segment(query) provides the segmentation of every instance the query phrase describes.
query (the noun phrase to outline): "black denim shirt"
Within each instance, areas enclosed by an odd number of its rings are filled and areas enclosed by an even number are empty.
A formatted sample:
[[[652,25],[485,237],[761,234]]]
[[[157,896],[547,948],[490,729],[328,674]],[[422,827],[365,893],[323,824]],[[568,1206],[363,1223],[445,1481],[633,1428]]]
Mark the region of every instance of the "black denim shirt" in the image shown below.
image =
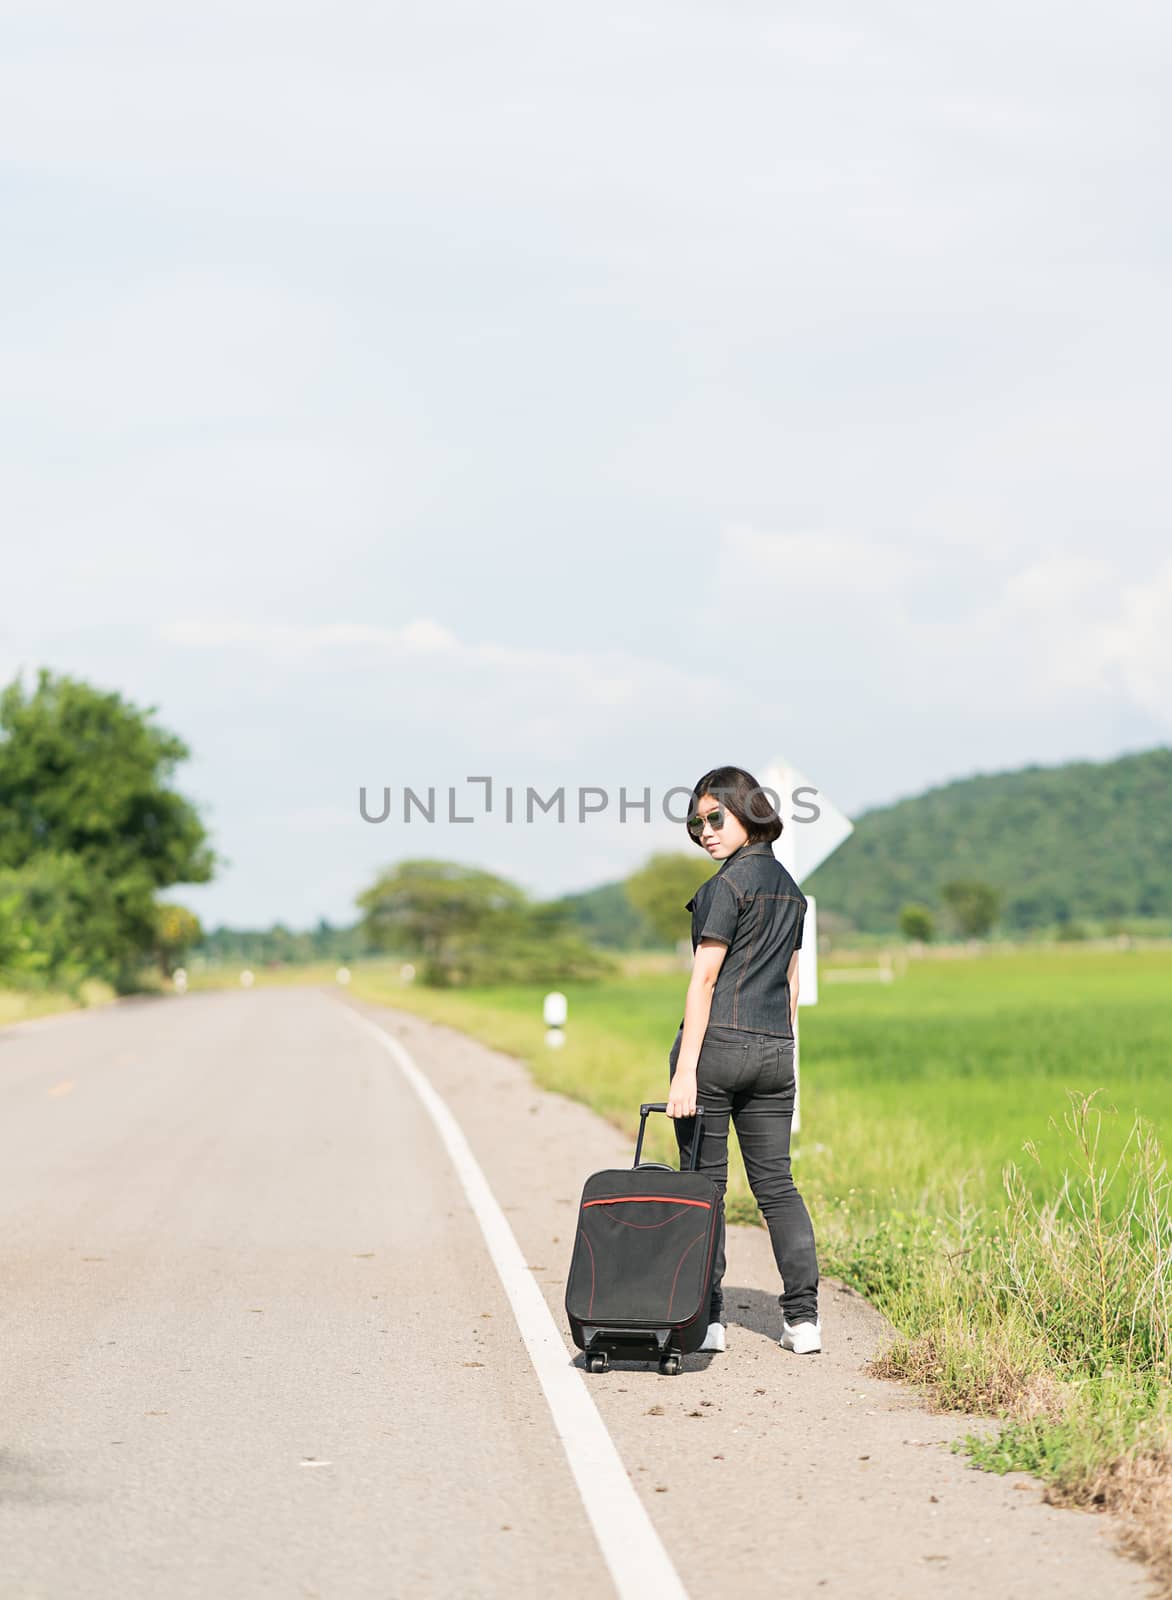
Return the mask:
[[[794,951],[801,946],[807,900],[793,878],[775,856],[769,842],[746,843],[725,860],[716,873],[702,884],[686,908],[692,912],[691,938],[693,953],[703,937],[723,940],[729,947],[713,990],[709,1024],[792,1038],[788,967]]]

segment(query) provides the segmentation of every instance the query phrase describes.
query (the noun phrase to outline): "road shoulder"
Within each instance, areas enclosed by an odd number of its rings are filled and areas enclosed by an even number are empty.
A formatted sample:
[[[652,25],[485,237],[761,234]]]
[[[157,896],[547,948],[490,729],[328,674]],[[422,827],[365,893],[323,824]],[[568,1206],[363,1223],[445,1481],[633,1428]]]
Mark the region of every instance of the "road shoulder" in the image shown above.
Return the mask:
[[[825,1351],[820,1357],[795,1357],[777,1348],[777,1275],[764,1229],[729,1228],[726,1294],[730,1349],[723,1357],[689,1357],[678,1379],[626,1363],[585,1381],[688,1588],[713,1599],[770,1592],[780,1584],[862,1597],[938,1595],[977,1600],[1065,1600],[1073,1590],[1139,1596],[1150,1592],[1142,1570],[1116,1553],[1111,1519],[1048,1507],[1035,1480],[979,1473],[948,1448],[951,1441],[989,1422],[930,1413],[911,1388],[867,1376],[866,1364],[891,1334],[882,1316],[844,1286],[824,1279],[822,1305]],[[383,1027],[402,1043],[458,1118],[561,1329],[566,1329],[562,1300],[581,1185],[590,1171],[631,1163],[629,1142],[587,1107],[537,1087],[522,1063],[446,1026],[382,1006],[329,996]]]

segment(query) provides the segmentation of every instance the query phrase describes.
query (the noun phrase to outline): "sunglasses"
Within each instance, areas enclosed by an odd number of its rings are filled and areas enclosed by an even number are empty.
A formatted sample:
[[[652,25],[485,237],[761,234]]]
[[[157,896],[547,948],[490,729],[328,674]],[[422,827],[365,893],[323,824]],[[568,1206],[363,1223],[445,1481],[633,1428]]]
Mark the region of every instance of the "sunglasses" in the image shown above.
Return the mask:
[[[726,819],[725,809],[718,806],[706,814],[695,814],[687,819],[687,830],[693,838],[699,839],[702,834],[706,824],[710,824],[714,831],[718,831],[724,826]]]

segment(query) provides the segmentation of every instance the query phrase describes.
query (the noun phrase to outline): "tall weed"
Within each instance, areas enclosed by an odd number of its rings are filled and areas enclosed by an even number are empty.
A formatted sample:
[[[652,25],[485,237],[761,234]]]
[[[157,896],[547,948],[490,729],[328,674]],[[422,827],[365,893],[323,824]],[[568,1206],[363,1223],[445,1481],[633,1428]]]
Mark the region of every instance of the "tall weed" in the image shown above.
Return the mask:
[[[1015,1164],[1005,1169],[1005,1203],[999,1208],[960,1209],[935,1221],[888,1212],[860,1235],[845,1228],[832,1235],[839,1271],[876,1302],[899,1329],[899,1337],[873,1364],[876,1373],[926,1384],[941,1407],[1000,1416],[1006,1424],[996,1436],[967,1439],[966,1447],[976,1464],[993,1471],[1025,1470],[1044,1478],[1053,1502],[1110,1508],[1120,1516],[1128,1549],[1148,1560],[1165,1595],[1172,1595],[1172,1338],[1172,1186],[1165,1157],[1150,1125],[1137,1117],[1116,1159],[1103,1160],[1103,1111],[1095,1094],[1072,1094],[1062,1125],[1069,1164],[1057,1194],[1039,1201],[1035,1175]]]

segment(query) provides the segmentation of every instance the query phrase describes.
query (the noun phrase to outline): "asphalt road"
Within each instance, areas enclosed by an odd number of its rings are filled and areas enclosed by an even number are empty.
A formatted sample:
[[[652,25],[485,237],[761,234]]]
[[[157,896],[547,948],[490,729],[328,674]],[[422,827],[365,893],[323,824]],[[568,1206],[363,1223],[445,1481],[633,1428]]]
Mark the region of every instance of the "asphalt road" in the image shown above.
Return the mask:
[[[393,1060],[348,1012],[360,1013],[400,1038],[463,1127],[558,1324],[577,1193],[589,1170],[630,1159],[625,1140],[582,1107],[535,1090],[518,1064],[451,1031],[316,990],[264,989],[148,1001],[0,1035],[0,1588],[4,1600],[320,1597],[330,1600],[613,1595],[616,1590],[483,1235],[433,1123]],[[941,1446],[964,1425],[924,1414],[913,1394],[866,1378],[862,1363],[884,1335],[880,1320],[856,1298],[827,1286],[825,1356],[797,1359],[776,1348],[773,1271],[764,1234],[734,1229],[730,1247],[731,1350],[722,1359],[691,1358],[679,1379],[622,1366],[599,1378],[583,1378],[688,1594],[710,1600],[808,1590],[847,1596],[1056,1596],[1145,1593],[1138,1570],[1112,1553],[1105,1520],[1050,1510],[1029,1483],[976,1474]]]

